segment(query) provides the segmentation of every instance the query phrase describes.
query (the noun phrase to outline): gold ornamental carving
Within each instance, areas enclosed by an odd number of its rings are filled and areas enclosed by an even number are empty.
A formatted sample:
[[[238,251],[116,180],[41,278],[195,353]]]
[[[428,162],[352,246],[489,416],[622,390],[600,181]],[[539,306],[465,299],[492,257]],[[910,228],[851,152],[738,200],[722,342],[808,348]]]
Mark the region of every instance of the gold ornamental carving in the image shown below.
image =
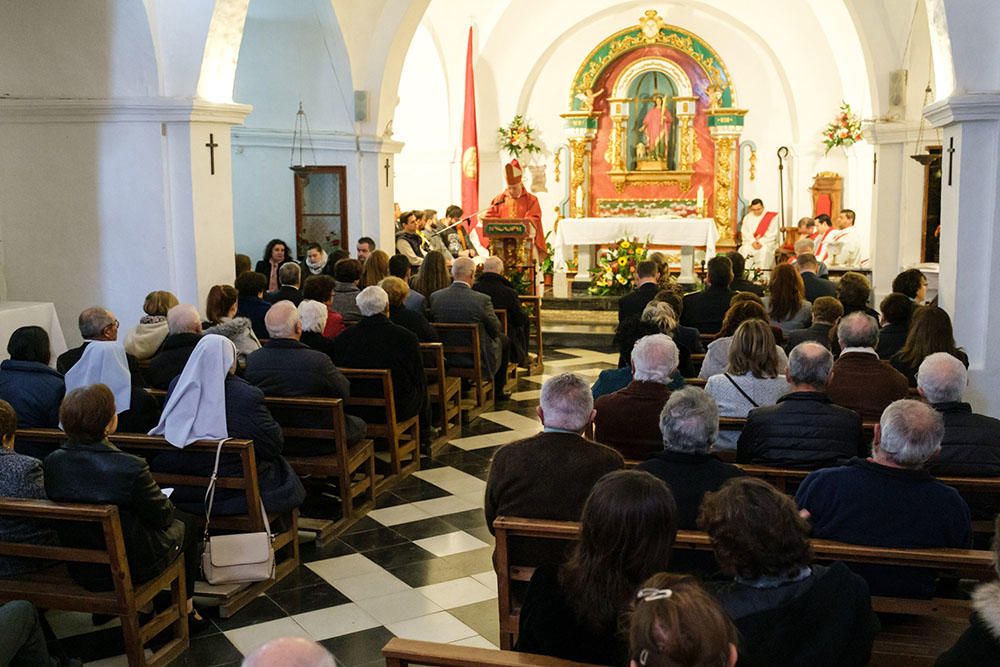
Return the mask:
[[[589,153],[589,139],[582,137],[575,137],[570,139],[571,159],[570,182],[570,217],[579,218],[586,217],[589,208],[586,179],[587,170],[586,163]]]
[[[721,136],[715,138],[715,163],[714,214],[714,219],[720,242],[731,242],[734,238],[732,228],[733,178],[735,159],[735,150],[738,137],[732,136]]]

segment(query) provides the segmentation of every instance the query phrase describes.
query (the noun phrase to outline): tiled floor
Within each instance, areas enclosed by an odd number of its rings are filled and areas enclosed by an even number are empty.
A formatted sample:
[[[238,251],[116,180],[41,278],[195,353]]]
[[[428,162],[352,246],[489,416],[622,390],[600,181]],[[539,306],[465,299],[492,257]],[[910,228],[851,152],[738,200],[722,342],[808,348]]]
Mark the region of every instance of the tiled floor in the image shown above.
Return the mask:
[[[379,651],[392,636],[491,648],[498,644],[497,585],[491,562],[493,539],[485,526],[482,505],[489,460],[501,445],[534,434],[541,428],[534,414],[541,382],[555,374],[571,370],[592,381],[602,369],[615,367],[618,356],[580,349],[547,350],[544,374],[521,377],[510,401],[499,406],[506,409],[481,415],[433,459],[423,458],[422,469],[378,497],[377,508],[322,550],[311,543],[302,544],[303,565],[231,618],[213,620],[211,628],[192,640],[190,649],[174,665],[239,665],[243,655],[270,639],[282,636],[302,636],[320,641],[344,666],[384,664]],[[126,665],[117,621],[95,629],[89,615],[51,611],[47,616],[68,654],[92,665]]]

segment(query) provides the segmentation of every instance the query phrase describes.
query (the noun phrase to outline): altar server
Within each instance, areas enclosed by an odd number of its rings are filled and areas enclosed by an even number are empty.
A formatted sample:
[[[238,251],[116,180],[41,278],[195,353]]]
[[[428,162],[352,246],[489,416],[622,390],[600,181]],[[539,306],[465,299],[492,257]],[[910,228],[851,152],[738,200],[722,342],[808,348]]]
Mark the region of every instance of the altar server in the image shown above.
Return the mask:
[[[860,266],[861,254],[861,247],[855,225],[856,213],[852,210],[843,208],[840,212],[836,221],[835,229],[830,235],[827,242],[831,252],[830,262],[831,266],[840,266],[855,267]]]
[[[517,159],[513,160],[505,166],[505,175],[507,188],[493,199],[489,209],[483,217],[488,218],[526,218],[530,220],[534,228],[534,243],[539,259],[544,259],[548,254],[546,250],[544,234],[541,223],[541,209],[538,199],[524,188],[522,181],[523,171]]]
[[[761,199],[753,199],[750,205],[748,213],[744,216],[741,226],[742,244],[739,249],[740,254],[746,258],[749,267],[765,270],[773,268],[775,251],[777,247],[780,233],[779,224],[776,219],[777,213],[769,211],[765,212],[764,205]]]

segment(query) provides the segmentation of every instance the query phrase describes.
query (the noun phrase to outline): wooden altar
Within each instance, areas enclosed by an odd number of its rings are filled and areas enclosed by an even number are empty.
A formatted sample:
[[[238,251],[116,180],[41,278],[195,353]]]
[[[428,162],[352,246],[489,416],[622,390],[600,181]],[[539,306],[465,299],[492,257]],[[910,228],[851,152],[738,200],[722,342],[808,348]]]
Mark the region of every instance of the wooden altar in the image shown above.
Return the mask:
[[[537,293],[533,226],[530,220],[519,218],[482,218],[483,232],[490,240],[490,249],[492,254],[502,259],[508,278],[515,272],[520,273],[527,286],[527,293],[533,295]]]

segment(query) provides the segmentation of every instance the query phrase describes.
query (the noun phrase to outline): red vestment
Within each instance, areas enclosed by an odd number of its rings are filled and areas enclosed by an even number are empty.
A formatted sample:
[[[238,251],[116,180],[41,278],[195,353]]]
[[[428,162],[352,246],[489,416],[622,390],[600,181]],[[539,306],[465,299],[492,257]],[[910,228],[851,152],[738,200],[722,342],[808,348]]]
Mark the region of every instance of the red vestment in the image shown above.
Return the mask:
[[[534,244],[538,252],[539,260],[547,257],[544,235],[541,222],[541,211],[538,198],[523,188],[521,196],[515,199],[511,197],[506,190],[492,199],[490,209],[484,214],[483,218],[525,218],[530,220],[534,227]]]

